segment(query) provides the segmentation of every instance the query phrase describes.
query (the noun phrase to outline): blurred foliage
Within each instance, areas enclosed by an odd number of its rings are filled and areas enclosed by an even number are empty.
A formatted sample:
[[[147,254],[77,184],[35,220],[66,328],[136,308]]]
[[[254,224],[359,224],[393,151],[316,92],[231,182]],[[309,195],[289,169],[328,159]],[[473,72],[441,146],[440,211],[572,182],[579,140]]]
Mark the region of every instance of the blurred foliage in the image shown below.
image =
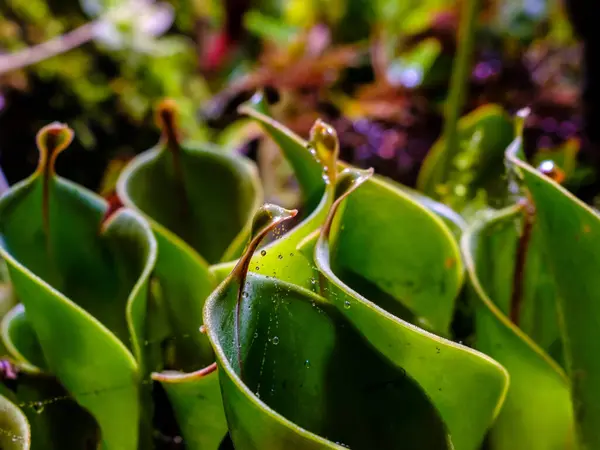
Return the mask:
[[[180,105],[183,129],[189,138],[230,144],[267,162],[273,153],[258,132],[232,123],[239,117],[235,108],[258,89],[275,87],[281,98],[275,109],[275,117],[299,133],[306,133],[316,117],[324,117],[348,133],[341,134],[342,157],[362,167],[373,165],[379,171],[411,186],[430,147],[440,137],[443,109],[456,45],[462,0],[389,1],[343,0],[282,1],[278,0],[159,0],[8,0],[0,4],[0,52],[13,53],[66,34],[90,23],[97,24],[93,38],[86,44],[23,69],[2,74],[0,54],[0,163],[11,176],[11,183],[30,172],[35,163],[35,151],[27,146],[36,130],[51,118],[69,123],[77,133],[76,151],[63,163],[65,174],[90,188],[110,193],[115,167],[153,144],[157,134],[150,108],[159,98],[170,97]],[[547,114],[575,114],[575,89],[579,75],[577,48],[560,0],[486,0],[479,15],[474,64],[464,114],[486,103],[497,103],[511,113],[528,104],[541,113],[540,123]],[[276,159],[263,168],[277,167],[274,196],[281,198],[294,189],[284,162]],[[577,123],[553,146],[580,135]],[[543,128],[539,140],[549,135]],[[534,147],[548,147],[547,140]]]

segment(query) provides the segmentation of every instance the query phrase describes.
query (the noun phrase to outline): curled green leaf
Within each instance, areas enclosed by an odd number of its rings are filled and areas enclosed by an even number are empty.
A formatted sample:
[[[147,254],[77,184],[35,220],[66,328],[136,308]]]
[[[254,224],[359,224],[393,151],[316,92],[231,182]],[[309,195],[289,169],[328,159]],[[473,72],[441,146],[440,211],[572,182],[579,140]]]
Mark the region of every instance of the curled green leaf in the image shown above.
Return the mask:
[[[87,411],[77,404],[55,377],[48,373],[35,332],[28,321],[23,305],[19,303],[2,320],[1,326],[3,342],[9,351],[9,355],[16,361],[14,366],[15,376],[10,385],[10,389],[6,388],[5,393],[21,408],[30,424],[31,450],[76,450],[97,448],[100,437],[99,429],[95,420]]]
[[[422,388],[445,422],[455,449],[476,449],[481,443],[488,428],[497,416],[508,386],[508,376],[502,367],[484,355],[415,327],[402,318],[409,318],[420,325],[428,322],[439,330],[447,326],[452,310],[452,304],[460,288],[462,272],[457,247],[449,231],[438,217],[418,204],[403,192],[372,178],[365,181],[365,172],[355,172],[353,177],[339,177],[338,196],[315,247],[315,262],[322,277],[321,291],[379,352],[412,377]],[[444,286],[453,286],[449,292],[435,290],[440,284],[431,281],[430,276],[438,272]],[[417,321],[408,306],[427,320]],[[402,226],[391,229],[389,224],[398,222],[402,217]],[[441,316],[435,311],[444,303],[445,313]],[[416,261],[427,263],[415,272]],[[401,294],[397,294],[403,286],[410,287]],[[359,181],[363,184],[350,195]],[[467,404],[463,401],[468,395],[472,400]],[[421,276],[428,279],[419,282]]]
[[[370,449],[375,441],[378,448],[396,448],[401,443],[409,448],[434,449],[451,448],[444,423],[419,385],[399,367],[392,364],[369,343],[344,317],[333,305],[314,293],[275,278],[244,271],[244,260],[250,259],[257,241],[248,247],[237,268],[206,301],[204,314],[208,335],[215,350],[220,373],[223,397],[232,440],[237,449],[291,448],[302,449],[344,448]],[[276,224],[271,218],[257,235],[257,239]],[[269,215],[274,218],[291,216],[289,212],[275,208],[280,213]]]
[[[6,260],[15,291],[28,312],[28,319],[38,338],[49,371],[56,376],[74,398],[94,416],[102,431],[102,445],[106,450],[115,448],[134,449],[138,446],[139,428],[144,421],[139,400],[142,396],[141,378],[147,370],[144,350],[148,281],[156,260],[156,242],[149,227],[140,216],[123,208],[106,219],[107,203],[96,195],[54,174],[45,164],[54,158],[40,157],[40,169],[27,179],[13,186],[0,200],[0,255]],[[54,153],[65,144],[69,131],[58,131],[55,127],[43,129],[37,140],[47,147],[39,148],[42,154],[51,148],[49,142],[55,139]],[[88,392],[99,392],[92,397]]]

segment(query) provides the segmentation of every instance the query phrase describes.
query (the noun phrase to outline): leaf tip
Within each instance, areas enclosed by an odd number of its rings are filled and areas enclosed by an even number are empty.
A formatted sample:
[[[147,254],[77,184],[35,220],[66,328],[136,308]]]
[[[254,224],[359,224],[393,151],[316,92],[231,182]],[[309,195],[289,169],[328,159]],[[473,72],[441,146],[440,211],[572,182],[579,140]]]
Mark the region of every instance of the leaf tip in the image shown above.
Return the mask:
[[[38,170],[46,174],[54,172],[54,166],[56,157],[70,145],[74,136],[74,132],[68,125],[58,122],[52,122],[39,130],[36,136],[36,142],[40,155]]]
[[[365,169],[365,170],[350,168],[345,168],[338,176],[336,181],[335,196],[335,201],[339,202],[342,200],[366,181],[374,175],[374,168]]]
[[[266,203],[258,209],[253,218],[251,238],[252,240],[263,236],[279,224],[296,216],[298,212],[296,209],[290,210],[281,207],[277,205]]]
[[[167,98],[158,103],[155,120],[162,132],[163,139],[166,141],[167,145],[170,150],[175,150],[179,148],[180,137],[178,121],[179,111],[177,104],[173,99]]]

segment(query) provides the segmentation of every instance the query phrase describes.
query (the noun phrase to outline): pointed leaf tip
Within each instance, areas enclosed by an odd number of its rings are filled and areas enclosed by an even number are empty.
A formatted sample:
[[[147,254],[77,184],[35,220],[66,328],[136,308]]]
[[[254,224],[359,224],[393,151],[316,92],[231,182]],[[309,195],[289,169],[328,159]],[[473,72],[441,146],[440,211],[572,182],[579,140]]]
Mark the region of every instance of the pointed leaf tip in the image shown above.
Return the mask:
[[[276,205],[267,203],[260,207],[255,214],[253,219],[251,240],[255,240],[257,238],[261,238],[265,235],[277,225],[296,216],[298,212],[297,210],[289,210]]]
[[[328,216],[325,221],[322,228],[322,235],[324,238],[328,238],[333,220],[341,202],[351,193],[371,177],[374,173],[374,169],[371,168],[364,170],[353,168],[347,168],[337,175],[334,200],[329,212]]]
[[[54,169],[54,164],[57,156],[69,146],[73,139],[74,133],[72,129],[65,124],[57,122],[54,122],[45,126],[38,131],[36,138],[37,146],[40,154],[38,170],[43,173],[53,173]]]
[[[318,118],[310,130],[310,136],[309,145],[315,152],[317,157],[323,165],[327,176],[331,182],[335,182],[336,168],[339,151],[339,140],[335,128]]]
[[[158,105],[156,112],[156,122],[162,132],[163,139],[165,139],[170,150],[178,149],[180,139],[179,135],[178,116],[178,108],[176,102],[172,99],[167,98],[162,100]]]
[[[335,191],[335,201],[337,202],[342,200],[366,181],[374,174],[374,169],[370,168],[365,170],[346,168],[337,176]]]

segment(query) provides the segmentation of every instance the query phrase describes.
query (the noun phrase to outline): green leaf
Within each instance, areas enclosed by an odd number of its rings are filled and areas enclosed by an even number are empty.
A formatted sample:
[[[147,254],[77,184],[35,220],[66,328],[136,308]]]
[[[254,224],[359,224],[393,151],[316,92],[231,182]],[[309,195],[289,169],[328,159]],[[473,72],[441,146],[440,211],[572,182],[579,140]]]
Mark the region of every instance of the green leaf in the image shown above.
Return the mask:
[[[53,376],[43,371],[44,363],[41,349],[33,330],[27,319],[23,305],[19,304],[2,319],[2,338],[12,357],[17,361],[17,378],[11,382],[11,389],[6,388],[6,392],[23,410],[31,426],[31,450],[79,450],[87,448],[96,448],[99,437],[99,429],[93,417],[73,400]]]
[[[293,216],[295,212],[268,205],[257,212],[252,240],[233,272],[206,302],[204,314],[209,337],[217,355],[224,401],[232,440],[237,449],[293,448],[304,449],[352,447],[356,449],[395,448],[401,443],[409,448],[434,449],[451,448],[443,422],[419,385],[399,367],[373,349],[369,343],[331,303],[307,290],[273,278],[247,272],[248,264],[261,239],[276,225]]]
[[[573,444],[573,427],[572,406],[567,378],[563,370],[547,353],[557,339],[556,291],[543,260],[543,248],[536,222],[528,246],[526,264],[522,277],[523,286],[519,321],[521,328],[517,327],[507,316],[511,310],[511,303],[517,246],[521,229],[522,207],[516,206],[497,212],[491,212],[473,223],[465,233],[461,243],[472,293],[477,302],[476,317],[476,347],[493,358],[505,367],[510,375],[510,387],[502,410],[491,431],[490,442],[492,450],[570,448]]]
[[[431,302],[451,293],[446,299],[452,301],[460,286],[461,273],[457,247],[449,232],[437,217],[402,193],[387,186],[381,186],[378,180],[367,180],[358,172],[347,169],[338,178],[335,201],[315,248],[315,261],[322,276],[321,291],[365,337],[371,345],[398,367],[403,368],[422,388],[448,427],[454,446],[457,450],[473,450],[480,445],[487,429],[493,422],[503,401],[508,383],[507,372],[498,364],[484,355],[429,333],[408,323],[401,318],[403,312],[397,299],[384,290],[388,286],[392,286],[412,272],[414,286],[421,277],[421,289],[430,290]],[[366,264],[356,267],[350,273],[348,259]],[[370,259],[353,256],[350,247],[357,253],[370,255]],[[434,282],[429,277],[431,273],[438,273],[441,280]],[[429,257],[427,265],[415,270],[425,259]],[[424,315],[434,324],[439,324],[431,319],[441,316]],[[389,216],[395,214],[400,217],[391,222]],[[420,290],[415,289],[413,298],[421,295]],[[383,273],[387,278],[387,284],[381,283]],[[453,264],[446,264],[447,258],[454,258]],[[367,272],[374,281],[365,280]],[[398,223],[392,228],[389,223]]]
[[[504,151],[513,137],[513,130],[510,118],[502,108],[496,105],[490,104],[481,107],[461,118],[458,123],[458,142],[467,148],[453,152],[456,156],[453,161],[449,161],[451,168],[447,179],[441,179],[441,168],[440,164],[442,153],[446,151],[447,142],[443,136],[433,145],[421,169],[417,182],[418,189],[430,197],[439,198],[443,202],[460,209],[470,200],[474,198],[480,189],[486,190],[493,199],[504,197],[506,189],[506,183],[503,179],[504,170],[503,159]]]
[[[43,371],[47,371],[47,364],[37,337],[34,330],[26,317],[24,306],[20,302],[4,316],[0,325],[0,331],[2,338],[2,342],[6,348],[10,356],[17,361],[31,373]]]
[[[333,200],[331,188],[327,190],[332,177],[324,177],[324,167],[331,166],[331,162],[321,161],[318,153],[310,142],[303,139],[270,117],[264,96],[259,91],[250,102],[242,106],[241,111],[257,120],[280,147],[293,168],[304,195],[305,208],[309,211],[307,218],[287,233],[285,239],[281,239],[265,247],[266,255],[256,255],[250,265],[250,271],[258,267],[260,272],[312,289],[317,286],[312,262],[310,257],[299,256],[301,244],[311,235],[316,239],[315,232],[324,221]],[[423,204],[442,218],[450,227],[458,235],[465,222],[459,216],[448,208],[398,184],[391,186],[390,181],[381,177],[376,177],[379,184],[391,189],[401,189],[411,197]],[[233,267],[233,262],[213,269],[219,279],[223,280]],[[350,166],[346,162],[337,161],[338,171]],[[320,195],[320,200],[315,209],[310,208],[316,204],[311,200]],[[335,160],[336,150],[332,149],[330,152]],[[328,153],[321,151],[321,155]],[[335,132],[332,128],[331,133]]]
[[[250,264],[250,270],[260,272],[311,289],[316,286],[315,273],[311,259],[304,256],[298,249],[299,244],[310,234],[319,228],[324,221],[333,199],[333,183],[336,177],[337,159],[339,151],[339,143],[335,129],[318,119],[312,127],[310,141],[305,141],[264,114],[258,114],[246,104],[242,109],[259,121],[279,144],[286,157],[291,163],[297,176],[304,175],[307,179],[304,190],[308,197],[319,194],[321,199],[312,210],[313,203],[311,199],[304,206],[307,211],[303,220],[285,234],[285,239],[276,240],[266,245],[260,253],[254,256]],[[223,280],[233,269],[235,262],[211,267],[219,280]],[[260,94],[254,96],[253,104],[258,105],[262,111],[266,111],[266,105]],[[281,234],[277,229],[274,234]],[[309,173],[313,178],[308,179]]]
[[[177,421],[185,441],[186,449],[217,449],[228,430],[222,402],[215,362],[213,364],[204,369],[189,373],[173,372],[165,372],[153,374],[153,379],[161,383],[174,407]]]
[[[308,143],[290,130],[270,117],[266,100],[263,93],[259,91],[252,97],[250,101],[240,106],[239,112],[245,114],[258,121],[265,130],[280,148],[286,159],[292,167],[299,184],[302,194],[304,207],[309,211],[315,210],[321,199],[327,183],[323,178],[323,166],[308,149]]]
[[[548,263],[555,280],[558,291],[558,309],[561,320],[561,329],[565,346],[565,358],[571,386],[578,437],[581,448],[591,449],[600,447],[600,431],[597,426],[600,420],[600,333],[596,318],[600,316],[600,285],[595,281],[600,265],[600,218],[597,213],[550,178],[540,173],[522,159],[522,139],[519,135],[506,152],[507,163],[526,188],[535,206],[542,242],[546,251]]]
[[[23,302],[49,368],[81,406],[89,410],[99,424],[102,434],[102,449],[136,449],[138,444],[138,430],[141,420],[141,378],[146,370],[142,346],[144,342],[149,277],[156,259],[156,242],[147,224],[134,211],[120,210],[105,219],[108,208],[106,202],[94,194],[54,174],[54,162],[58,153],[66,148],[72,137],[72,132],[64,125],[52,123],[38,132],[40,163],[37,171],[29,178],[13,186],[0,200],[0,253],[7,263],[16,294]]]
[[[339,278],[349,287],[363,293],[365,297],[379,304],[390,313],[420,325],[438,333],[447,335],[453,312],[455,302],[462,284],[462,269],[458,245],[442,220],[403,191],[378,179],[371,179],[345,201],[334,222],[331,235],[331,259],[329,263]]]
[[[156,233],[176,235],[211,264],[236,258],[245,245],[252,215],[261,203],[262,191],[255,168],[251,162],[242,157],[229,154],[218,149],[181,140],[177,127],[176,107],[167,101],[160,105],[158,114],[164,135],[158,145],[134,158],[122,174],[118,183],[118,193],[124,204],[140,211],[149,219]]]
[[[158,307],[153,317],[166,316],[171,347],[156,367],[152,377],[164,387],[177,416],[188,448],[217,448],[226,431],[216,372],[204,372],[214,361],[214,355],[207,338],[199,330],[202,325],[202,310],[205,300],[217,285],[217,280],[209,270],[209,262],[237,257],[247,238],[250,228],[252,214],[263,197],[255,167],[249,161],[225,152],[204,147],[200,148],[189,142],[180,142],[175,122],[175,107],[167,101],[158,112],[162,122],[163,140],[157,147],[139,155],[122,173],[117,186],[118,193],[124,204],[138,210],[147,217],[155,234],[159,248],[159,256],[154,273],[158,282],[154,298]],[[208,416],[204,411],[214,411]]]
[[[435,214],[443,221],[457,239],[459,239],[467,225],[463,217],[447,206],[438,202],[416,190],[410,188],[394,181],[374,174],[374,178],[380,180],[384,183],[391,183],[396,188],[403,191],[415,201]]]
[[[0,394],[0,447],[4,450],[29,450],[31,448],[31,442],[30,427],[26,417],[18,407],[4,396]]]

